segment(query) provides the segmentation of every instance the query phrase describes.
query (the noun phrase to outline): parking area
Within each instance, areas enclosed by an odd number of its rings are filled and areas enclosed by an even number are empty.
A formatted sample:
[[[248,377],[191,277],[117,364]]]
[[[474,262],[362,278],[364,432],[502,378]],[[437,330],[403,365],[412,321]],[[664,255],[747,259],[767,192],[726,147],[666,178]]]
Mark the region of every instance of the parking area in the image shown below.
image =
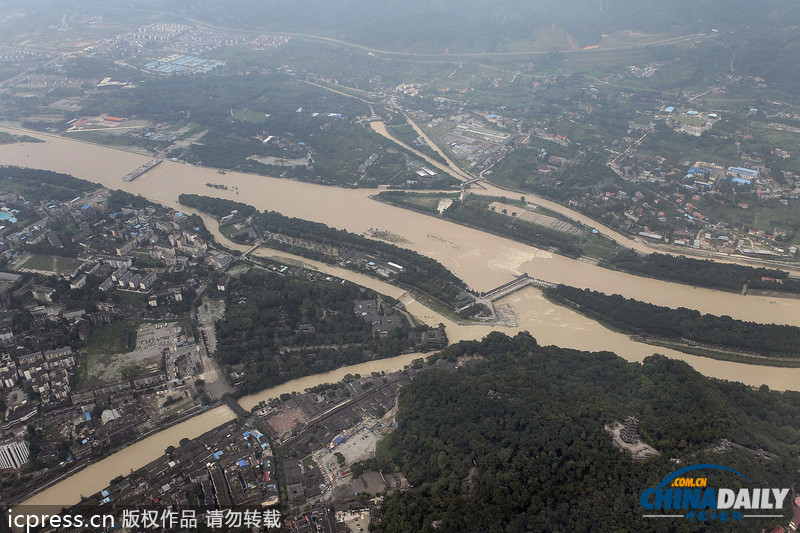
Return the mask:
[[[188,339],[182,326],[173,322],[143,323],[137,332],[137,340],[136,347],[133,353],[143,358],[156,358],[165,357],[167,376],[168,380],[176,380],[193,375],[202,368],[200,353],[193,337]]]
[[[336,485],[350,478],[349,468],[351,464],[374,457],[376,445],[383,438],[380,434],[369,429],[376,421],[369,423],[363,423],[358,426],[355,431],[333,449],[325,448],[314,453],[313,458],[320,467],[326,479],[327,485]],[[341,453],[345,460],[344,465],[340,465],[336,453]]]

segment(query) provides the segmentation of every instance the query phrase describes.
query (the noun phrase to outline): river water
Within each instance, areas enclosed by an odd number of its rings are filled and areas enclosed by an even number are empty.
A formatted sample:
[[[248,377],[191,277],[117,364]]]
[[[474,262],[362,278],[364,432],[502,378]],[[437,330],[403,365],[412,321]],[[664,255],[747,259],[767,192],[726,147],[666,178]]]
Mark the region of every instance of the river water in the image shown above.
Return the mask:
[[[25,501],[25,505],[70,505],[79,502],[81,496],[89,496],[106,487],[110,480],[120,475],[127,475],[163,454],[168,445],[177,446],[182,438],[194,438],[214,427],[234,418],[233,412],[225,405],[208,411],[137,442],[105,459],[93,464]]]
[[[222,176],[216,170],[167,161],[130,183],[122,182],[123,175],[151,159],[145,156],[58,137],[40,136],[47,142],[0,145],[0,163],[59,171],[127,191],[181,210],[176,197],[183,192],[226,198],[359,233],[372,229],[387,230],[404,238],[404,246],[440,261],[476,290],[487,291],[524,272],[545,280],[614,293],[670,307],[686,306],[704,312],[748,320],[800,325],[800,299],[746,296],[686,286],[614,272],[435,218],[389,206],[368,198],[375,190],[333,188],[260,176],[229,172]],[[568,309],[550,303],[531,286],[496,302],[515,318],[517,326],[495,328],[485,325],[459,325],[418,303],[401,290],[370,277],[274,251],[259,249],[254,253],[296,260],[402,300],[413,315],[431,325],[445,323],[450,341],[479,338],[496,328],[511,334],[528,329],[541,343],[586,350],[610,350],[631,361],[639,361],[656,351],[686,361],[705,375],[739,381],[756,386],[766,384],[775,389],[800,390],[800,370],[731,363],[693,356],[638,343]],[[75,503],[81,494],[88,495],[105,486],[109,480],[149,462],[183,437],[192,437],[232,417],[231,411],[221,407],[157,434],[90,467],[32,498],[28,503]],[[299,391],[317,384],[340,379],[345,374],[400,369],[418,354],[368,363],[302,379],[241,399],[245,409],[284,392]],[[206,187],[205,183],[223,183],[229,187],[227,191]],[[208,227],[221,239],[215,225],[206,217]]]
[[[729,315],[739,319],[800,325],[800,300],[741,295],[692,287],[615,272],[451,223],[444,220],[390,206],[370,199],[375,190],[333,188],[273,178],[230,172],[223,175],[212,169],[166,161],[133,182],[122,182],[121,176],[147,161],[149,157],[48,135],[46,143],[19,143],[0,146],[0,163],[41,168],[63,172],[138,194],[178,209],[177,196],[184,192],[223,197],[251,204],[260,209],[272,209],[284,214],[321,222],[357,233],[373,228],[391,231],[408,241],[404,246],[440,261],[478,291],[487,291],[524,272],[549,281],[590,288],[663,305],[692,307],[702,312]],[[205,183],[224,183],[230,188],[226,191],[206,187]]]

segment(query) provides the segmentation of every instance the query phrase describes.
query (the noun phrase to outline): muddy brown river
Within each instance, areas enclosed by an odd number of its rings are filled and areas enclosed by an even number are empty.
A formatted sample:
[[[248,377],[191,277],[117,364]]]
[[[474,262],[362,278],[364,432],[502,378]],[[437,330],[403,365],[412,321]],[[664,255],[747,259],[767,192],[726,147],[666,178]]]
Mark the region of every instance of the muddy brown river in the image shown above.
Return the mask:
[[[222,197],[359,233],[372,229],[389,231],[408,241],[402,245],[440,261],[477,291],[487,291],[523,273],[545,280],[622,295],[661,305],[693,308],[702,312],[761,322],[800,325],[800,299],[740,295],[633,276],[615,272],[421,214],[397,208],[369,199],[377,190],[335,188],[233,172],[222,174],[213,169],[166,161],[132,182],[122,182],[123,175],[149,161],[150,157],[54,136],[39,136],[47,142],[0,145],[0,164],[24,166],[63,172],[113,188],[122,189],[180,210],[176,197],[183,192]],[[528,287],[496,302],[516,326],[459,325],[418,303],[400,289],[366,276],[275,251],[259,249],[256,254],[285,257],[403,300],[411,314],[429,324],[445,323],[450,341],[479,338],[495,328],[510,334],[528,329],[542,343],[593,351],[610,350],[630,361],[639,361],[656,351],[686,361],[705,375],[783,390],[800,390],[800,370],[733,363],[702,358],[638,343],[568,309],[549,303],[536,288]],[[106,486],[109,480],[147,463],[184,437],[192,437],[234,416],[227,408],[218,408],[154,435],[98,463],[40,493],[26,503],[71,503]],[[367,373],[401,368],[419,354],[367,363],[301,379],[240,400],[245,409],[284,392],[301,391],[316,384],[337,380],[346,373]],[[227,191],[205,187],[206,182],[227,184]],[[214,224],[207,225],[222,239]]]

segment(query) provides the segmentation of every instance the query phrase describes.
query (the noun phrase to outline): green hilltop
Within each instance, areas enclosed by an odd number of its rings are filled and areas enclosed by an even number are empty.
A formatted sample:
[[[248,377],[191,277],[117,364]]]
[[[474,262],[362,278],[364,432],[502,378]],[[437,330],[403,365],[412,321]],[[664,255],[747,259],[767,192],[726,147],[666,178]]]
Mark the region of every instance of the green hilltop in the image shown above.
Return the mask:
[[[511,338],[495,331],[481,341],[460,342],[437,355],[441,366],[461,361],[462,369],[421,372],[400,395],[397,430],[379,445],[377,459],[370,466],[389,471],[399,468],[413,488],[389,497],[383,507],[382,532],[461,531],[697,531],[698,524],[682,519],[656,521],[644,519],[639,494],[682,466],[715,463],[740,471],[760,487],[789,487],[796,478],[798,430],[797,393],[781,393],[705,378],[685,363],[656,355],[640,363],[629,363],[608,352],[591,353],[540,345],[527,332]],[[643,441],[661,453],[640,462],[615,446],[605,426],[632,416],[640,420],[639,431]],[[738,487],[735,477],[709,474],[709,485]],[[746,526],[759,529],[771,524],[749,518]],[[717,530],[731,524],[709,523],[709,529]]]

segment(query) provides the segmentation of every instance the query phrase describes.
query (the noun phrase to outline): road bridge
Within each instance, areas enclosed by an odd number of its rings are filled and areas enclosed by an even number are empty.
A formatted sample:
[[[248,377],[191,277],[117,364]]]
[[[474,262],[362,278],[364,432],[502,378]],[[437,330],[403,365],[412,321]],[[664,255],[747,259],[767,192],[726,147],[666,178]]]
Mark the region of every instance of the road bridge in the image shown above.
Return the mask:
[[[246,257],[260,246],[261,246],[261,240],[257,240],[253,246],[244,252],[243,251],[242,258]]]
[[[481,299],[485,300],[494,301],[504,297],[532,284],[539,288],[553,288],[557,284],[529,276],[525,273],[511,281],[493,289],[485,293],[481,294]]]
[[[226,395],[224,398],[225,403],[234,413],[238,417],[242,417],[246,418],[252,415],[250,412],[245,410],[231,395]]]

